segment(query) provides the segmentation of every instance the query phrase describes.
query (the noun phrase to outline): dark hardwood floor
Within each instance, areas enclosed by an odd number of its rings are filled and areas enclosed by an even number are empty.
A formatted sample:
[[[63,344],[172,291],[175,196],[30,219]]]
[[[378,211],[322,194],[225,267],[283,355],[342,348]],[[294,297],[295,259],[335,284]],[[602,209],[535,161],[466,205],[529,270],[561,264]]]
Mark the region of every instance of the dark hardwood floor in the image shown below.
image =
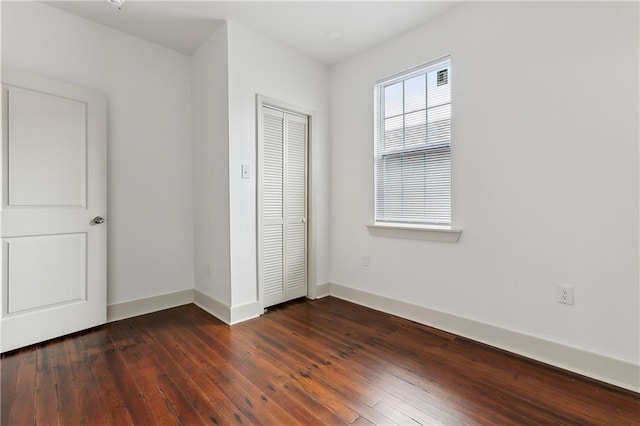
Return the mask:
[[[270,425],[315,424],[551,424],[640,424],[640,395],[617,389],[440,331],[327,296],[318,301],[296,301],[274,309],[262,317],[229,328],[192,304],[110,324],[1,356],[1,425],[57,424],[62,425],[137,424],[266,424]]]

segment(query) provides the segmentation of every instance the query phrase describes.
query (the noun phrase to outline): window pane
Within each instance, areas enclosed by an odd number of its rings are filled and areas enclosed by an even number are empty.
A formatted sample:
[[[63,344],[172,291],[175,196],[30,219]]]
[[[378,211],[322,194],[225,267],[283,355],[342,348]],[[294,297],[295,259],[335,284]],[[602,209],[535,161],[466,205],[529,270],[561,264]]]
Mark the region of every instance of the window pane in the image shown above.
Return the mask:
[[[384,150],[395,149],[402,148],[403,144],[403,127],[404,117],[402,116],[387,119],[385,120],[384,129]]]
[[[413,222],[422,221],[426,220],[426,194],[425,171],[425,152],[418,152],[403,155],[403,171],[402,188],[403,204],[402,217],[406,220]]]
[[[387,156],[383,158],[382,196],[377,198],[379,198],[378,213],[380,217],[388,219],[401,217],[402,207],[402,169],[401,165],[402,161],[402,156]]]
[[[429,109],[427,115],[428,128],[427,132],[428,142],[430,144],[449,143],[451,138],[451,107],[449,103],[441,106]]]
[[[425,109],[417,112],[405,115],[405,142],[404,146],[406,147],[423,145],[427,142],[426,115]]]
[[[413,112],[418,110],[425,109],[426,101],[426,75],[423,74],[404,81],[404,91],[405,113]]]
[[[384,87],[384,114],[385,118],[399,115],[403,113],[403,82],[399,82],[389,86]]]
[[[429,150],[426,158],[425,191],[427,206],[425,215],[435,222],[446,223],[450,222],[451,201],[450,192],[451,181],[450,172],[450,151],[449,146],[437,149]]]

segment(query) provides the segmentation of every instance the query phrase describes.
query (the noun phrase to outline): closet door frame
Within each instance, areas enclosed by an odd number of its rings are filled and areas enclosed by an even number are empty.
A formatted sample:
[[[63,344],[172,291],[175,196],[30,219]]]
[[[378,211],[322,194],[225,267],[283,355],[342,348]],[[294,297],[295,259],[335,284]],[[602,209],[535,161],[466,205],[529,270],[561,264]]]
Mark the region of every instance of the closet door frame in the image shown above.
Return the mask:
[[[256,124],[257,134],[256,183],[257,187],[256,196],[256,212],[257,224],[256,228],[257,254],[257,269],[258,298],[262,311],[265,307],[263,269],[263,248],[264,214],[263,210],[264,192],[264,177],[262,167],[264,156],[264,126],[262,109],[266,106],[294,114],[307,117],[307,240],[307,298],[312,299],[317,298],[316,268],[316,255],[315,244],[317,228],[314,218],[315,209],[315,197],[314,178],[316,168],[314,164],[313,148],[316,137],[316,112],[258,94],[256,98]]]

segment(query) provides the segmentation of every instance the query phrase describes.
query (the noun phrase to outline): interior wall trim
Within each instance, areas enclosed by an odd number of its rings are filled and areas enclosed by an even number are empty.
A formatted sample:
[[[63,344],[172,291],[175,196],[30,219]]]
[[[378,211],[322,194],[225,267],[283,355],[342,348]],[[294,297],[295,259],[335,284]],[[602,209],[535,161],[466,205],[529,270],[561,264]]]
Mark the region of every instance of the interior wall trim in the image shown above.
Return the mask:
[[[229,306],[218,300],[196,289],[193,292],[194,297],[192,302],[199,307],[226,324],[231,324],[231,310]]]
[[[330,295],[348,301],[436,328],[513,353],[616,386],[640,393],[640,365],[523,333],[402,301],[367,292],[336,283],[330,283]]]
[[[243,305],[235,306],[230,308],[230,320],[227,324],[233,325],[245,321],[259,317],[263,313],[264,309],[259,301],[255,301]]]
[[[124,302],[107,306],[107,322],[111,322],[133,317],[162,310],[187,304],[194,302],[194,289],[188,289],[180,291]]]

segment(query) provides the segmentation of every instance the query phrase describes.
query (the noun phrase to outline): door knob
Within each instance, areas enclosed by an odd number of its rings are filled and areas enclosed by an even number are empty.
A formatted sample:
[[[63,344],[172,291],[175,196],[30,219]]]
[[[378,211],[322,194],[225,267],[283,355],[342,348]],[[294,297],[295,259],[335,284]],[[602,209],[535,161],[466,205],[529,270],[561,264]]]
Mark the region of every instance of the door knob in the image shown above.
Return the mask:
[[[105,220],[104,218],[100,216],[97,216],[91,221],[95,224],[101,224],[105,222]]]

